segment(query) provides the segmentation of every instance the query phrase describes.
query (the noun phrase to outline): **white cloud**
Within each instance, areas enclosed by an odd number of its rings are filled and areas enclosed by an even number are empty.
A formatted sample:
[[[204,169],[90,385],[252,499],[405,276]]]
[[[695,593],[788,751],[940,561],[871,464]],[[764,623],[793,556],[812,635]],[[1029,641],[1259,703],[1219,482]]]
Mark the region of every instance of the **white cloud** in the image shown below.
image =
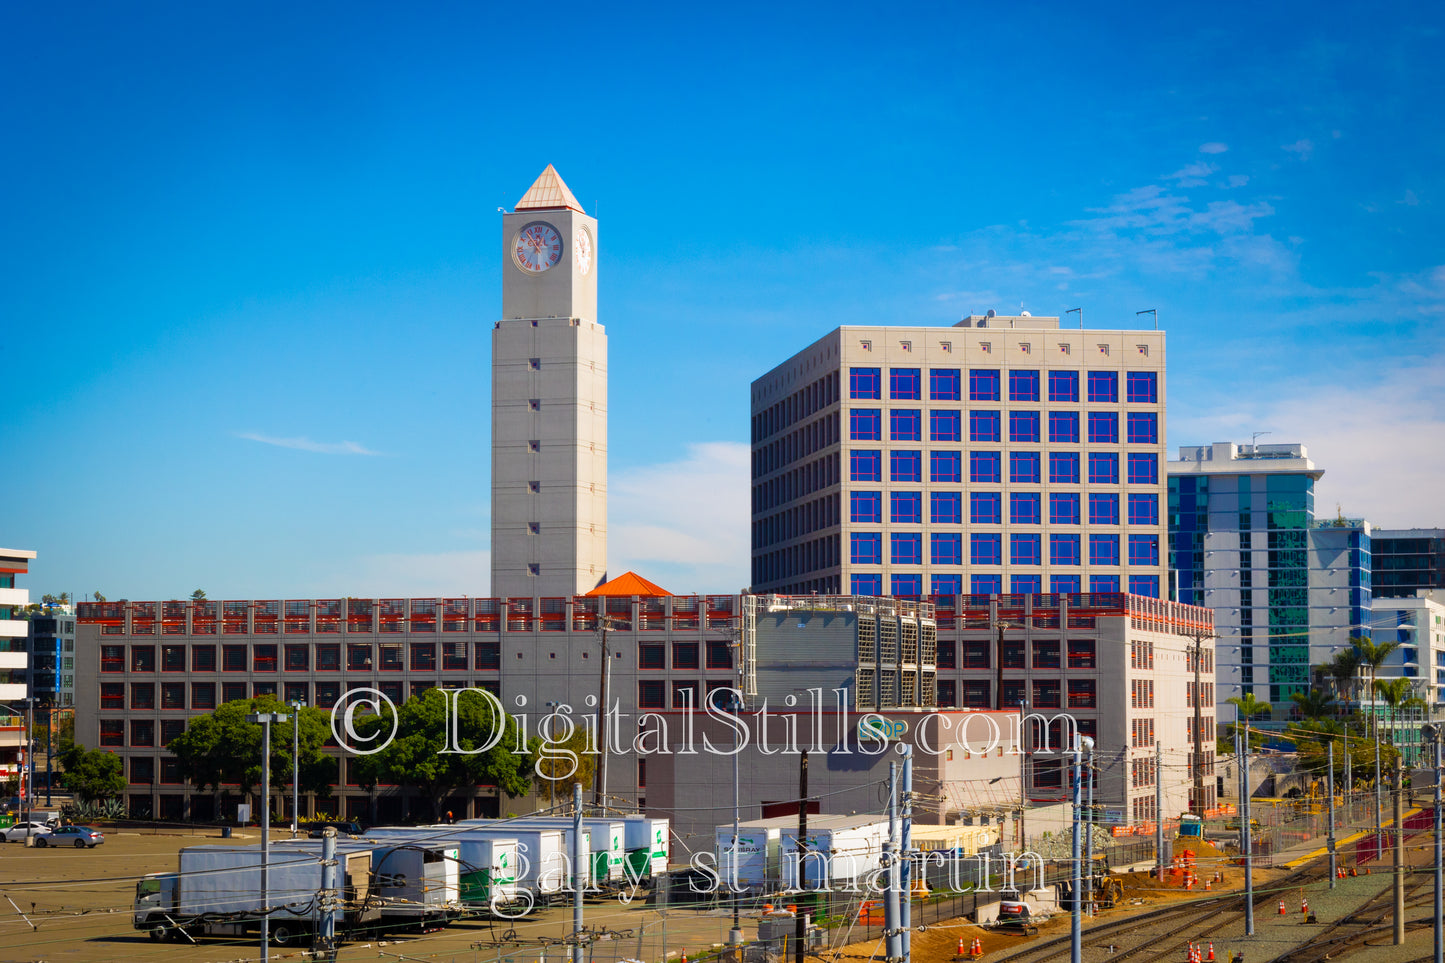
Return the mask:
[[[1282,149],[1288,152],[1296,154],[1302,160],[1307,160],[1313,152],[1314,146],[1313,142],[1308,139],[1301,139],[1291,144],[1282,146]]]
[[[1338,509],[1348,517],[1363,517],[1379,528],[1445,526],[1445,507],[1440,498],[1440,478],[1445,475],[1445,448],[1434,442],[1445,437],[1445,357],[1434,357],[1388,369],[1371,371],[1367,382],[1360,376],[1318,384],[1282,384],[1248,411],[1231,410],[1195,417],[1173,414],[1170,439],[1183,446],[1229,440],[1246,443],[1254,430],[1271,432],[1261,443],[1303,443],[1316,466],[1325,472],[1316,492],[1316,515],[1333,516]]]
[[[702,442],[687,445],[676,460],[621,469],[612,473],[609,489],[609,577],[631,569],[676,593],[728,593],[746,586],[750,580],[750,450],[747,444],[731,442]]]
[[[1228,151],[1228,146],[1221,142],[1208,142],[1200,146],[1199,152],[1209,154],[1219,154]]]
[[[303,436],[291,438],[276,437],[254,432],[236,432],[236,437],[278,447],[324,454],[335,454],[375,456],[381,454],[352,441],[332,442],[317,442]]]
[[[1219,169],[1214,165],[1206,162],[1194,162],[1171,174],[1165,179],[1177,181],[1179,187],[1188,187],[1201,186],[1208,183],[1207,177]]]
[[[1248,175],[1230,175],[1227,180],[1227,186],[1231,188],[1238,188],[1247,185],[1250,179]]]
[[[1419,206],[1420,202],[1417,196],[1413,190],[1407,189],[1404,193],[1403,198],[1396,203],[1412,207]]]

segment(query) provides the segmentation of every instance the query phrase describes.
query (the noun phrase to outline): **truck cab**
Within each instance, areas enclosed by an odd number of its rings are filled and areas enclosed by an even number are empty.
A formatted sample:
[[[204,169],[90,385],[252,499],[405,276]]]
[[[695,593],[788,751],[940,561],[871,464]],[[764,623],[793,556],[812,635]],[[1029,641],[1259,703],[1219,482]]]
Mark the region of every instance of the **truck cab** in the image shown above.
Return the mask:
[[[169,918],[175,913],[176,902],[177,874],[151,874],[137,881],[133,917],[133,924],[136,929],[148,930],[152,939],[158,941],[164,938],[173,926]]]

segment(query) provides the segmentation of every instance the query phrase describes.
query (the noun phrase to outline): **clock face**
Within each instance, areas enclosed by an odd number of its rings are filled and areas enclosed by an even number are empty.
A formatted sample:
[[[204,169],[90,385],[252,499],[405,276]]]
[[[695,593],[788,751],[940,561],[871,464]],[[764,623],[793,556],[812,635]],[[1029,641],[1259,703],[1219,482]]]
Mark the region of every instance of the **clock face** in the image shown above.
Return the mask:
[[[562,239],[558,231],[552,226],[543,222],[534,222],[523,227],[516,237],[514,255],[518,266],[530,273],[541,273],[557,263],[561,259],[562,249]]]
[[[592,245],[590,236],[584,227],[578,226],[575,231],[574,244],[575,259],[578,271],[583,276],[589,275],[592,264]]]

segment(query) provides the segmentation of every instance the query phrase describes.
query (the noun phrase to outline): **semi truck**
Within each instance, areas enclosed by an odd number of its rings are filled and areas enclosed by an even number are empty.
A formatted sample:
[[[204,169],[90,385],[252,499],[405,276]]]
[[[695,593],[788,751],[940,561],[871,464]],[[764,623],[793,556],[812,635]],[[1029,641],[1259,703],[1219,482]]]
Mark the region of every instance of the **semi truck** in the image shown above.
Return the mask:
[[[280,946],[292,944],[318,929],[322,919],[323,870],[319,845],[314,852],[273,849],[269,860],[269,900],[263,900],[261,880],[262,853],[259,846],[197,846],[180,849],[177,873],[150,874],[137,882],[132,925],[149,933],[152,940],[183,940],[199,936],[242,936],[259,931],[262,917],[269,917],[270,940]],[[338,843],[337,903],[332,915],[338,936],[381,921],[381,911],[372,898],[372,847]]]
[[[382,928],[417,927],[427,928],[441,925],[464,914],[460,898],[460,855],[457,843],[450,840],[393,838],[347,841],[370,849],[371,898],[379,908]],[[305,853],[319,859],[321,842],[309,839],[294,839],[273,844],[273,863],[277,853]]]

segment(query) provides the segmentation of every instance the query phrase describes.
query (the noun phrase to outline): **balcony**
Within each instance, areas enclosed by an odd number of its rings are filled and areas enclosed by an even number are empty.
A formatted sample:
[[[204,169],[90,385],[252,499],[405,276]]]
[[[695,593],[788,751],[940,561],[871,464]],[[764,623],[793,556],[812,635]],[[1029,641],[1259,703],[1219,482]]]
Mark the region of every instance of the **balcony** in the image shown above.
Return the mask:
[[[0,606],[18,606],[23,607],[29,604],[29,589],[4,588],[0,588]]]
[[[27,668],[28,662],[28,654],[25,652],[0,651],[0,670],[15,669],[23,669]]]
[[[0,619],[0,637],[19,638],[24,638],[28,636],[29,628],[28,622],[22,620]]]

